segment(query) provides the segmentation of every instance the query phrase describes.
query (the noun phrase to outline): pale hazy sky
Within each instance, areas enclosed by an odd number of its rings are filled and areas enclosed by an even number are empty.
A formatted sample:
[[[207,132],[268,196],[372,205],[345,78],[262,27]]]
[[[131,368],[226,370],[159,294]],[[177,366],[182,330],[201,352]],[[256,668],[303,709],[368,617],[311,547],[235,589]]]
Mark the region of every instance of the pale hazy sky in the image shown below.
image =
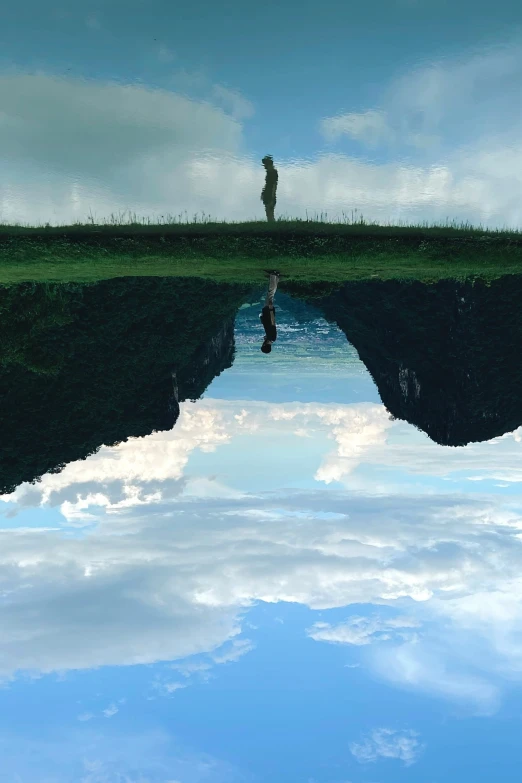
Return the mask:
[[[491,227],[520,225],[521,157],[522,28],[518,6],[513,2],[488,3],[406,0],[295,5],[194,2],[181,10],[167,2],[108,2],[96,5],[46,5],[25,0],[3,11],[0,35],[1,163],[0,220],[61,223],[135,212],[140,217],[209,215],[215,219],[241,220],[265,217],[259,196],[265,175],[259,159],[267,152],[274,156],[280,173],[277,214],[298,218],[326,213],[331,221],[358,208],[368,220],[417,222],[466,221]]]

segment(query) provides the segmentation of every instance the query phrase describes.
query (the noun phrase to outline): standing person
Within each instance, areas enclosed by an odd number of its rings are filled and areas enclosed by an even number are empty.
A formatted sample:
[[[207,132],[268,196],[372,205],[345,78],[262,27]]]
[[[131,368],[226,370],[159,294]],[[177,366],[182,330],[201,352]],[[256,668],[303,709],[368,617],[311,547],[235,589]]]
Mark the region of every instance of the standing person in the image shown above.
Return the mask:
[[[275,308],[273,302],[280,274],[278,271],[271,271],[266,270],[269,275],[269,284],[265,304],[260,315],[260,319],[265,329],[265,337],[261,349],[263,353],[271,353],[272,344],[277,338],[277,334],[275,318]]]
[[[261,199],[264,204],[268,223],[269,222],[274,222],[274,211],[276,203],[276,194],[278,179],[278,174],[277,170],[274,166],[272,156],[266,155],[262,160],[266,173],[265,185],[261,194]]]

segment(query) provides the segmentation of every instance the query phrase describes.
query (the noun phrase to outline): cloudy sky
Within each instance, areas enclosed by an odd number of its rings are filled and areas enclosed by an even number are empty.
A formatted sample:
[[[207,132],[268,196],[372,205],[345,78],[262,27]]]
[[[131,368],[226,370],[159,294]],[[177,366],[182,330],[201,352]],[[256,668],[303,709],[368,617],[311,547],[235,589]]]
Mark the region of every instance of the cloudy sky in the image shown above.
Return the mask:
[[[380,0],[321,3],[266,2],[261,6],[230,0],[224,4],[198,0],[181,9],[163,0],[108,0],[92,4],[21,0],[2,9],[0,31],[0,221],[57,224],[136,213],[139,218],[210,216],[220,221],[265,218],[259,197],[265,175],[259,158],[272,153],[279,171],[277,214],[288,217],[326,216],[331,221],[356,212],[379,222],[469,222],[491,227],[520,227],[522,175],[522,20],[515,0],[500,0],[493,9],[483,0],[437,0]]]
[[[261,355],[243,323],[236,360],[197,403],[185,403],[174,431],[128,441],[0,498],[0,783],[399,783],[518,781],[522,660],[522,430],[458,449],[441,447],[404,422],[390,420],[367,373],[342,335],[318,321],[313,365],[305,361],[289,322],[281,327],[270,375],[260,373]],[[494,227],[521,224],[522,148],[522,17],[516,4],[423,0],[310,5],[195,2],[181,9],[166,1],[108,0],[96,5],[22,0],[0,11],[0,221],[63,223],[130,211],[140,216],[195,214],[230,220],[261,218],[262,156],[271,152],[279,169],[278,212],[291,217],[327,213],[332,220],[356,208],[371,220],[468,221]]]
[[[258,318],[254,307],[238,319],[236,363],[212,383],[201,401],[184,403],[175,430],[101,449],[97,454],[0,498],[2,524],[0,530],[0,744],[2,759],[0,781],[31,783],[228,783],[238,781],[389,783],[424,780],[514,780],[522,679],[522,499],[519,491],[522,430],[463,448],[443,448],[403,421],[393,421],[376,396],[371,380],[349,348],[314,374],[298,358],[302,335],[313,336],[311,324],[281,332],[279,350],[285,358],[267,391],[259,382],[257,400],[233,390],[252,365],[248,321]],[[301,368],[308,377],[296,402],[276,393],[299,382]],[[313,327],[335,345],[335,330],[318,319]],[[344,391],[335,383],[343,370]]]

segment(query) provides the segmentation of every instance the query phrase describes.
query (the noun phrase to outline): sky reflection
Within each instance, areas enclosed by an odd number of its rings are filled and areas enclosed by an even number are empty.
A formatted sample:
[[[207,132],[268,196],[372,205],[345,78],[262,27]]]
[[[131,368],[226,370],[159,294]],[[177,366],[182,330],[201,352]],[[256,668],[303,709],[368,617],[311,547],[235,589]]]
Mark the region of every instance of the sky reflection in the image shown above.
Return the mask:
[[[215,220],[266,219],[259,196],[264,182],[263,155],[272,154],[279,173],[277,216],[300,217],[326,215],[328,220],[360,218],[385,222],[469,222],[491,227],[520,225],[520,32],[517,13],[509,0],[496,5],[495,14],[467,0],[451,11],[451,26],[446,25],[449,8],[414,2],[378,2],[359,9],[332,3],[322,7],[319,20],[314,7],[263,7],[268,24],[259,24],[255,9],[231,9],[221,36],[214,35],[222,12],[204,0],[196,4],[197,12],[174,15],[155,0],[145,11],[138,2],[119,10],[119,0],[111,0],[103,10],[49,8],[44,15],[31,1],[11,9],[4,24],[0,93],[4,120],[0,125],[0,140],[5,160],[0,193],[2,219],[9,222],[58,223],[104,219],[128,213],[144,218],[210,216]]]
[[[226,376],[230,390],[253,361],[247,321],[257,317],[254,306],[237,335],[237,361],[208,388],[203,400],[183,403],[175,429],[120,443],[3,497],[1,674],[4,679],[6,704],[16,697],[21,711],[36,698],[59,700],[47,731],[77,745],[76,765],[89,741],[101,773],[68,779],[113,780],[118,766],[100,736],[141,731],[165,767],[136,766],[128,780],[166,781],[190,755],[179,780],[284,779],[252,739],[259,734],[277,758],[283,731],[288,744],[282,769],[294,781],[306,774],[316,780],[372,780],[374,765],[381,781],[448,771],[436,758],[459,735],[458,763],[481,766],[476,779],[491,767],[468,754],[467,744],[493,722],[510,720],[510,732],[518,723],[510,707],[521,678],[522,519],[517,466],[522,430],[458,449],[440,446],[405,422],[392,420],[381,402],[264,401],[262,382],[257,400],[220,397],[215,393]],[[321,320],[281,335],[280,383],[299,373],[298,349],[304,334],[323,327]],[[348,399],[352,382],[373,400],[372,379],[346,346],[347,356],[329,359],[333,378],[346,358],[352,368],[344,380]],[[499,738],[494,730],[480,741],[494,754]],[[200,719],[224,711],[225,722]],[[25,728],[29,746],[39,734]],[[297,750],[312,741],[315,752]]]
[[[319,318],[284,318],[284,290],[278,295],[278,340],[268,366],[259,350],[258,302],[241,310],[236,322],[237,357],[197,402],[183,402],[174,430],[127,440],[0,497],[0,783],[444,783],[518,781],[521,721],[522,637],[521,429],[459,448],[446,448],[387,412],[365,367],[343,333]],[[418,223],[466,222],[519,229],[522,218],[521,9],[510,0],[495,3],[399,0],[336,4],[245,3],[198,0],[182,8],[155,0],[111,0],[90,6],[22,0],[3,11],[0,65],[0,221],[35,225],[128,219],[264,220],[262,156],[272,154],[279,174],[276,217]],[[43,456],[48,444],[34,431],[34,455]],[[149,376],[158,365],[146,342]],[[169,294],[152,297],[157,315]],[[495,394],[489,393],[489,413],[497,413]],[[166,340],[162,321],[152,336]]]

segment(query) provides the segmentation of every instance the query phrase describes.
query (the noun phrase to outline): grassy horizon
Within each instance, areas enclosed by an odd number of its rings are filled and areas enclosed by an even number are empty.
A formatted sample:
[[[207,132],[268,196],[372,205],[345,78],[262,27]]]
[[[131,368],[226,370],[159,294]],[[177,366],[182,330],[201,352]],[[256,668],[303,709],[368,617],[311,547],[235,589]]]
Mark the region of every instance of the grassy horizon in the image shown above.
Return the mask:
[[[321,212],[319,217],[291,218],[278,216],[274,223],[268,223],[266,219],[242,221],[213,220],[203,212],[203,219],[198,220],[198,213],[194,214],[192,221],[188,220],[181,221],[182,214],[188,217],[188,212],[180,213],[177,219],[171,215],[163,216],[163,221],[152,222],[150,217],[137,220],[136,213],[130,214],[127,222],[123,222],[124,213],[116,218],[112,212],[109,220],[105,219],[102,223],[96,222],[95,217],[91,214],[87,222],[64,223],[53,225],[48,223],[35,225],[17,223],[11,224],[0,222],[0,234],[34,232],[43,230],[47,233],[66,229],[70,231],[131,228],[147,229],[157,231],[167,228],[174,229],[179,233],[187,230],[206,229],[218,230],[224,233],[230,228],[251,231],[254,227],[269,230],[280,230],[295,227],[303,228],[308,226],[333,231],[341,228],[362,229],[367,233],[368,229],[406,234],[410,232],[429,231],[430,233],[447,232],[448,237],[457,234],[483,234],[522,237],[522,228],[516,229],[507,227],[494,229],[475,226],[468,222],[457,224],[454,219],[450,224],[448,216],[444,224],[433,223],[429,226],[425,220],[422,224],[402,223],[395,224],[389,223],[381,224],[375,221],[367,222],[357,208],[351,211],[351,217],[343,211],[344,220],[330,221],[323,219],[323,215],[327,218],[327,212]]]
[[[344,213],[345,221],[328,222],[322,219],[278,218],[272,224],[264,220],[231,222],[206,219],[181,222],[169,216],[160,223],[145,217],[140,223],[132,214],[126,222],[111,215],[110,222],[97,223],[93,217],[86,223],[35,226],[0,224],[0,283],[31,281],[61,282],[74,281],[88,282],[124,276],[190,276],[226,282],[262,282],[266,267],[278,268],[284,276],[281,280],[340,282],[375,278],[388,279],[415,279],[430,282],[445,278],[472,278],[494,279],[506,274],[522,274],[522,229],[486,229],[466,223],[408,225],[379,224],[367,221],[353,209],[351,219]]]

